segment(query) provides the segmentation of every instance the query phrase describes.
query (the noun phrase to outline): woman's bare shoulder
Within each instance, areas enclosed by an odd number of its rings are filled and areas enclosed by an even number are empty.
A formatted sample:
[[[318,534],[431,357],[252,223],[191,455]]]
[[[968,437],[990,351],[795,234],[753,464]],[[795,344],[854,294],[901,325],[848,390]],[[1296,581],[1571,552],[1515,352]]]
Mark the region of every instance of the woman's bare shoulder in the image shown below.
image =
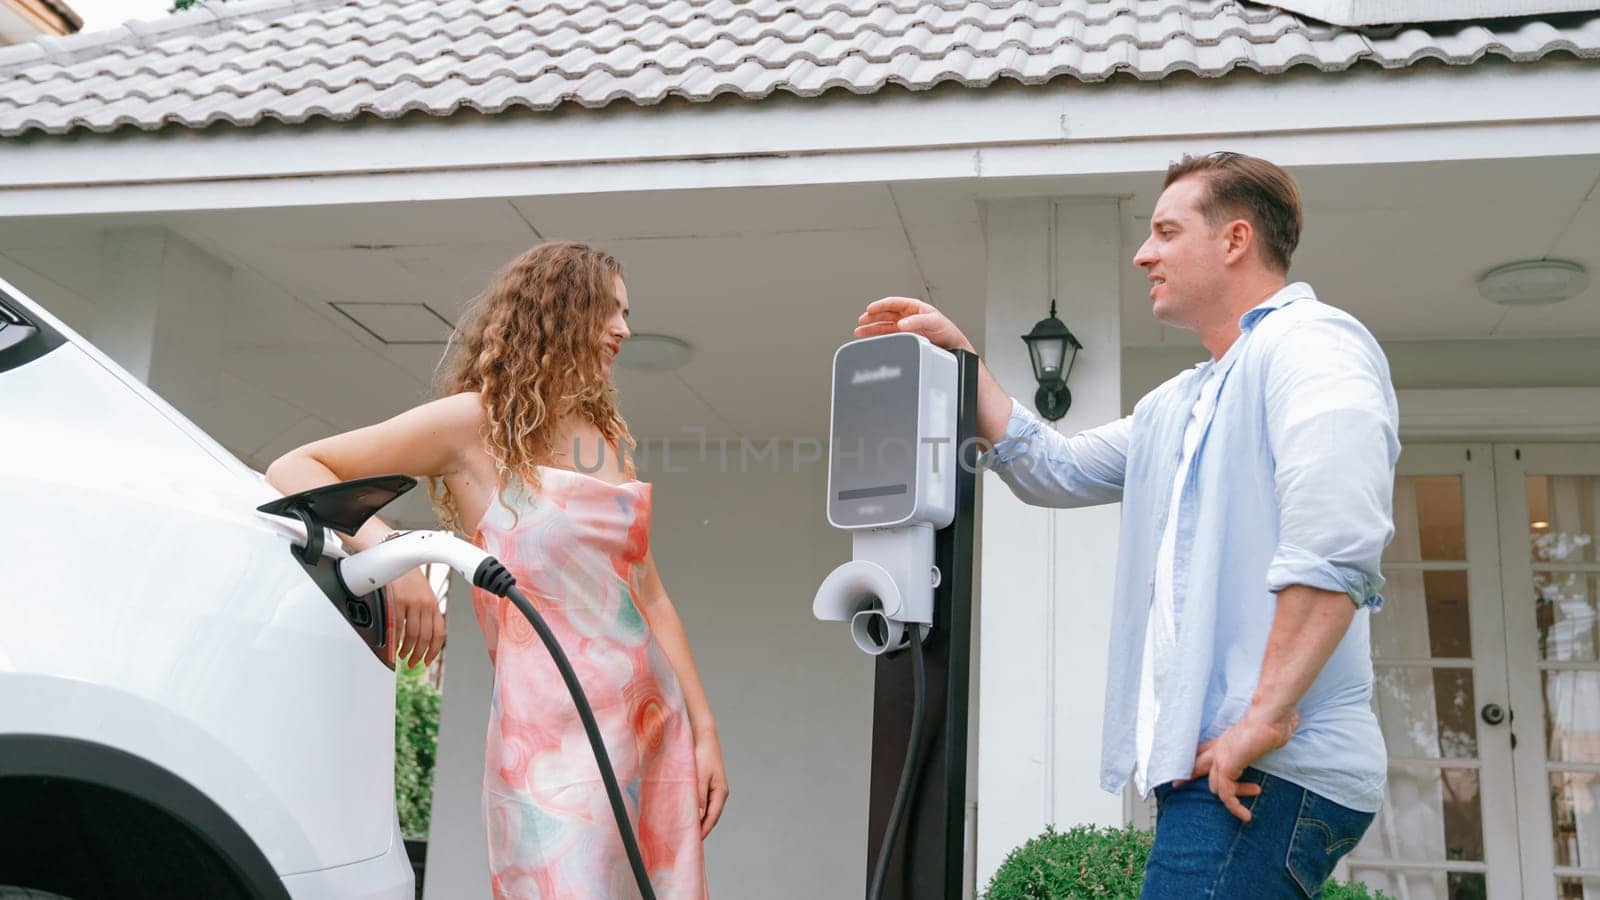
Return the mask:
[[[442,397],[425,405],[427,407],[437,407],[442,415],[448,416],[458,421],[477,421],[482,419],[484,415],[481,394],[476,391],[464,391]]]
[[[464,391],[443,397],[434,402],[441,406],[441,425],[450,429],[453,434],[459,437],[463,454],[468,460],[477,461],[488,458],[483,438],[486,415],[481,394],[476,391]]]
[[[416,437],[424,437],[454,448],[459,455],[481,447],[481,433],[484,414],[478,392],[461,392],[430,401],[409,411],[402,417],[410,420],[408,429]]]
[[[454,432],[464,430],[470,434],[476,434],[478,427],[484,420],[484,412],[478,392],[461,392],[433,400],[416,407],[411,414],[425,420],[429,426]]]

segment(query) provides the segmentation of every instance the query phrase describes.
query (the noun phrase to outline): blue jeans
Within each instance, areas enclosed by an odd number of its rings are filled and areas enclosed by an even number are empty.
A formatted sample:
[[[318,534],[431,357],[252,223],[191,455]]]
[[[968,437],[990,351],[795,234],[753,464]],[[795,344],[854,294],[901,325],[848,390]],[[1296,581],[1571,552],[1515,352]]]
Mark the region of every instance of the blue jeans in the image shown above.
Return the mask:
[[[1155,840],[1147,863],[1142,900],[1198,900],[1210,898],[1317,898],[1339,859],[1356,845],[1375,816],[1347,808],[1285,779],[1247,768],[1241,780],[1263,785],[1261,795],[1240,800],[1253,816],[1248,825],[1233,816],[1211,791],[1205,777],[1176,787],[1169,784],[1156,787],[1158,814]]]

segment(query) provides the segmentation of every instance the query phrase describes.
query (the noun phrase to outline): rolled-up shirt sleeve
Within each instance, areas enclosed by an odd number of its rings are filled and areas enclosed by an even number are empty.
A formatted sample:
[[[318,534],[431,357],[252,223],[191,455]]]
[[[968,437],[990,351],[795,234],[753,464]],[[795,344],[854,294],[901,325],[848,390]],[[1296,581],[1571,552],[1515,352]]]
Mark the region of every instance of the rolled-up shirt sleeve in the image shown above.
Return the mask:
[[[1354,320],[1330,317],[1297,323],[1275,340],[1268,366],[1265,398],[1269,442],[1274,464],[1275,491],[1280,515],[1279,541],[1267,573],[1268,588],[1275,593],[1296,584],[1347,594],[1356,606],[1381,607],[1383,580],[1379,570],[1382,552],[1393,534],[1392,501],[1395,462],[1398,457],[1397,408],[1384,355],[1373,338]]]
[[[979,461],[994,471],[1022,501],[1033,505],[1062,508],[1117,502],[1122,497],[1132,418],[1125,418],[1067,437],[1051,428],[1014,399],[1003,439]]]

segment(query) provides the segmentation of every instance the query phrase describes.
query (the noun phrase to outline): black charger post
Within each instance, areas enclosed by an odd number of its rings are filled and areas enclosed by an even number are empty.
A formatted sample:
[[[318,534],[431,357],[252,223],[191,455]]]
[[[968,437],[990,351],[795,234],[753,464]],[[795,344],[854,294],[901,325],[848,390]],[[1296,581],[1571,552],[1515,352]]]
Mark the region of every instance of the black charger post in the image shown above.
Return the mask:
[[[933,626],[923,646],[926,681],[924,737],[907,808],[891,856],[883,896],[897,900],[960,900],[963,891],[970,661],[971,656],[973,559],[978,446],[976,441],[978,357],[957,350],[958,374],[955,516],[949,525],[935,533],[935,562],[941,578],[933,593]],[[867,863],[868,885],[877,863],[879,836],[885,834],[910,737],[915,679],[911,654],[904,649],[879,656],[876,661]]]

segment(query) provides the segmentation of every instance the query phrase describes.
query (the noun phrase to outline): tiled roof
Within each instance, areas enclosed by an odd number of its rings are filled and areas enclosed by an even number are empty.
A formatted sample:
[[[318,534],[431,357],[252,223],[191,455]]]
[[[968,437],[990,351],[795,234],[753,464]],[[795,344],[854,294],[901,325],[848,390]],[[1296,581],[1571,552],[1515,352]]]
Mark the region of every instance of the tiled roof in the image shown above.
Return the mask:
[[[865,95],[894,86],[920,91],[950,81],[977,88],[1005,79],[1032,85],[1067,78],[1091,83],[1121,76],[1154,81],[1184,72],[1216,78],[1241,69],[1274,75],[1297,67],[1332,72],[1366,64],[1398,69],[1426,59],[1464,66],[1491,55],[1525,63],[1558,53],[1600,59],[1600,13],[1395,27],[1380,31],[1342,29],[1239,0],[548,0],[235,0],[148,22],[0,50],[0,135],[183,126],[398,116],[416,111],[440,117],[465,109],[493,113],[519,107],[545,111],[559,106],[651,105],[673,96],[704,103],[728,95],[754,99],[780,92],[809,97],[837,88]]]

